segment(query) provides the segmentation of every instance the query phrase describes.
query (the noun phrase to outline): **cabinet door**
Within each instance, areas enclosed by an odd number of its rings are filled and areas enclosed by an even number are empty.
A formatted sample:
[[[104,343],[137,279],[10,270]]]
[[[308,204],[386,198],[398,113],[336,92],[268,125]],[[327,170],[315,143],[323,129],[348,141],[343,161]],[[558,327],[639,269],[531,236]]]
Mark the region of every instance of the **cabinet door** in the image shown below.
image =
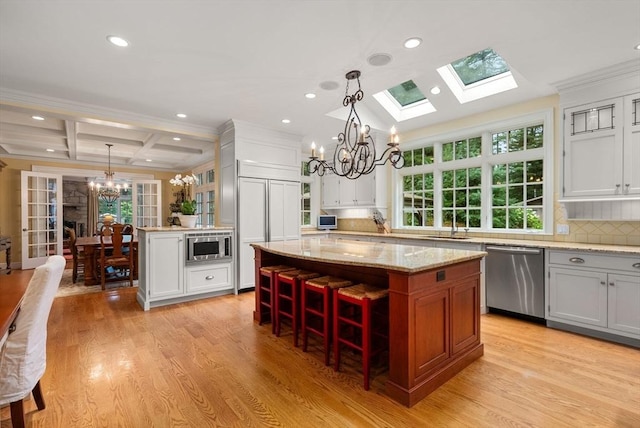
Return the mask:
[[[415,323],[411,328],[415,333],[415,366],[411,368],[415,379],[427,373],[447,360],[451,354],[450,339],[450,306],[449,289],[445,289],[416,298],[414,303]]]
[[[479,315],[478,311],[480,307],[479,282],[479,278],[473,278],[451,288],[451,336],[452,356],[457,353],[474,344],[480,343],[480,334]]]
[[[300,235],[300,184],[295,182],[290,182],[271,180],[269,183],[269,242],[298,239]]]
[[[355,195],[354,195],[357,206],[375,206],[376,187],[375,172],[367,175],[362,176],[355,180],[351,180],[355,182]]]
[[[360,179],[352,180],[344,177],[340,177],[339,182],[339,205],[342,207],[352,207],[357,205],[356,197],[356,182]]]
[[[334,208],[339,206],[340,190],[337,176],[330,174],[332,175],[326,175],[322,177],[322,208]]]
[[[229,290],[233,288],[231,281],[231,263],[221,263],[219,264],[196,265],[186,269],[186,290],[187,294],[193,294],[225,290]]]
[[[624,97],[624,106],[625,110],[624,115],[624,175],[622,192],[625,194],[634,195],[640,194],[640,93]]]
[[[636,334],[640,334],[640,276],[608,274],[608,327],[612,329],[623,331]]]
[[[148,283],[149,293],[151,300],[159,300],[163,298],[177,297],[183,295],[184,291],[183,274],[184,276],[184,242],[182,233],[156,233],[150,235],[149,240],[148,262],[146,266],[149,280]]]
[[[623,107],[621,98],[619,98],[565,110],[564,123],[564,172],[563,195],[568,197],[612,196],[623,192],[623,126],[622,115]]]
[[[601,272],[573,269],[550,267],[549,290],[549,313],[551,317],[604,327],[607,327],[607,275]]]

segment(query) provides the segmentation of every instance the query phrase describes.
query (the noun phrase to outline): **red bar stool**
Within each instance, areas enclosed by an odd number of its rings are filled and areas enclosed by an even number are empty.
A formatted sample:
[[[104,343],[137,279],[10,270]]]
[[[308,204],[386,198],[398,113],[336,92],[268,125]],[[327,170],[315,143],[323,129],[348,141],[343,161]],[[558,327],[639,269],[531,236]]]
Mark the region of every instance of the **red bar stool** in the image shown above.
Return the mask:
[[[295,269],[294,267],[283,265],[260,267],[259,283],[255,288],[257,295],[257,301],[259,302],[260,320],[261,320],[259,324],[262,325],[268,317],[272,324],[272,333],[275,333],[275,325],[274,321],[275,317],[275,309],[274,305],[275,299],[275,289],[276,275],[281,272]]]
[[[323,338],[325,355],[325,365],[329,365],[330,355],[332,308],[332,298],[333,290],[352,285],[352,282],[344,279],[331,276],[323,276],[315,279],[303,281],[301,289],[302,327],[303,351],[307,352],[308,337],[308,333],[311,332]]]
[[[291,320],[293,335],[293,343],[296,348],[298,345],[298,327],[300,319],[300,285],[302,281],[320,277],[319,273],[302,270],[291,270],[278,273],[276,276],[275,295],[275,332],[276,336],[280,336],[282,317],[287,318]]]
[[[362,360],[364,380],[364,389],[369,391],[370,365],[371,357],[380,353],[388,348],[388,319],[389,313],[388,290],[365,284],[360,284],[353,286],[339,289],[334,295],[333,323],[334,353],[334,369],[338,372],[340,363],[340,351],[341,345],[346,345],[362,353]]]

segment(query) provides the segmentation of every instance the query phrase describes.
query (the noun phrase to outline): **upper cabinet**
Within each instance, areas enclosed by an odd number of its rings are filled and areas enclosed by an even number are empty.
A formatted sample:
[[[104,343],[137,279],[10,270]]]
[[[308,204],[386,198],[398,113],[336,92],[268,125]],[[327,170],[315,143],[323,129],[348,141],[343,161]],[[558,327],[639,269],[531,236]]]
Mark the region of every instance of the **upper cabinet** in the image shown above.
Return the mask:
[[[564,178],[562,191],[565,198],[595,199],[640,198],[640,92],[629,95],[571,107],[564,109]]]
[[[331,208],[376,207],[376,174],[372,173],[367,175],[363,175],[356,179],[350,179],[332,174],[326,174],[322,179],[322,202],[323,208]]]

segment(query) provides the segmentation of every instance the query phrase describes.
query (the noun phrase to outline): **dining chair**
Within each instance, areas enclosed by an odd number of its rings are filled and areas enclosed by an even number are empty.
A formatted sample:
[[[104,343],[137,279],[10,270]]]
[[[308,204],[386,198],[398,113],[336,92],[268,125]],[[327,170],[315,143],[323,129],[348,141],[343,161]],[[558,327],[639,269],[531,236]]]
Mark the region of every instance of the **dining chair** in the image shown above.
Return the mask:
[[[0,350],[0,407],[9,404],[13,428],[24,428],[24,415],[23,400],[32,392],[38,410],[45,409],[45,404],[40,384],[40,380],[45,371],[46,363],[47,324],[50,310],[65,267],[65,258],[59,254],[49,257],[44,265],[37,267],[27,287],[20,311],[14,323],[15,329],[10,334]]]
[[[105,290],[107,275],[113,275],[113,278],[120,280],[128,279],[131,287],[133,284],[133,257],[134,253],[131,249],[133,241],[133,237],[132,230],[127,233],[123,233],[124,224],[115,224],[108,226],[104,226],[100,238],[100,254],[97,265],[101,281],[101,288]]]
[[[77,237],[74,229],[64,227],[69,236],[69,243],[72,256],[73,265],[72,276],[72,282],[76,283],[78,276],[80,273],[84,275],[84,256],[85,256],[83,247],[76,247],[76,243]]]

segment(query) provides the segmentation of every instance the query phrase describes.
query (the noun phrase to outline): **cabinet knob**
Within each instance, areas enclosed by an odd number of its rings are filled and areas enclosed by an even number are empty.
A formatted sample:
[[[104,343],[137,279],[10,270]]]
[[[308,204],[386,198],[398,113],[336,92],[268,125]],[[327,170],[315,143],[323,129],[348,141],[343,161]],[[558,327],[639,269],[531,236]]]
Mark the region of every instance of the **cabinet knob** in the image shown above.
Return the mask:
[[[614,286],[615,284],[612,280],[610,283],[609,281],[609,286]]]
[[[602,285],[606,285],[606,282],[605,281],[601,281],[600,284]]]
[[[210,280],[214,279],[214,276],[213,275],[209,275],[205,277],[206,280]]]
[[[585,263],[585,260],[581,258],[577,257],[573,257],[568,260],[573,263],[578,263],[580,264]]]

